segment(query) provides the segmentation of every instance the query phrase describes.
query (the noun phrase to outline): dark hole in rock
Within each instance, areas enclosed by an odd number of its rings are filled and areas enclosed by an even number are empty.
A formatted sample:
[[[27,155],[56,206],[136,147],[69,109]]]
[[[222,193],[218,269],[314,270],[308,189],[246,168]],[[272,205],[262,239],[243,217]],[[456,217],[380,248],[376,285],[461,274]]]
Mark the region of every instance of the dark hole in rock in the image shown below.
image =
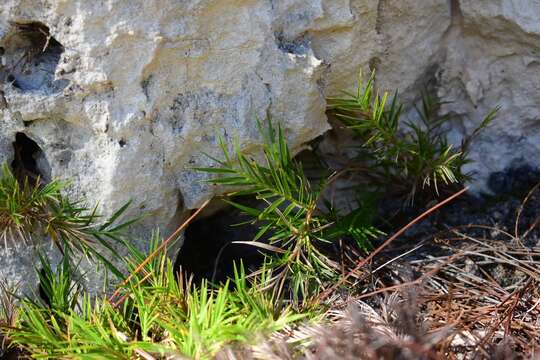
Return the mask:
[[[280,50],[286,53],[299,55],[306,54],[308,51],[310,46],[309,41],[305,36],[301,36],[291,40],[286,38],[282,32],[277,32],[274,34],[275,40],[277,45]]]
[[[26,179],[32,183],[36,183],[39,178],[41,182],[46,182],[49,177],[49,173],[50,171],[43,152],[36,142],[23,133],[18,132],[13,143],[14,153],[14,158],[11,164],[13,172],[19,181],[23,181]]]
[[[182,270],[188,276],[193,275],[193,279],[196,283],[204,279],[217,283],[222,282],[234,276],[234,264],[242,262],[247,272],[255,269],[262,264],[263,258],[260,248],[251,245],[237,244],[231,243],[235,241],[249,241],[253,239],[258,230],[256,226],[251,224],[236,225],[249,219],[240,213],[235,207],[228,207],[208,217],[193,222],[186,230],[184,236],[184,242],[176,261],[175,267]],[[253,207],[256,203],[251,199],[236,200]]]
[[[493,193],[499,195],[511,195],[519,197],[525,196],[528,191],[540,181],[540,169],[532,167],[526,163],[522,163],[518,160],[509,167],[503,171],[495,172],[491,174],[488,180],[488,186]]]
[[[44,288],[42,283],[40,282],[38,286],[38,291],[39,297],[49,308],[52,304],[51,305],[51,300],[48,296]],[[41,277],[42,277],[46,278],[47,276],[46,270],[42,268],[39,272]]]
[[[6,38],[3,45],[4,53],[0,55],[3,59],[0,69],[0,78],[22,91],[33,91],[40,90],[48,93],[52,93],[60,91],[67,86],[69,81],[65,79],[55,80],[55,71],[57,66],[64,51],[64,47],[51,35],[48,27],[40,22],[26,22],[24,23],[15,23],[11,32]]]
[[[120,139],[118,143],[119,143],[120,147],[124,147],[127,143],[124,139]]]

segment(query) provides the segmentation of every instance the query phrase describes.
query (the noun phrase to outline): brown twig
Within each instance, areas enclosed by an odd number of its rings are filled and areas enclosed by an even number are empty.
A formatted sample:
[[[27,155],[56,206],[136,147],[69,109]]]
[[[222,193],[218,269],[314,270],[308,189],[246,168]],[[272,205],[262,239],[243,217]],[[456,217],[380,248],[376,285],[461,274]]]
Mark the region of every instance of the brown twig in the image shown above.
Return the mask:
[[[136,348],[134,351],[135,353],[141,357],[146,360],[156,360],[156,358],[150,354],[145,351],[141,349]]]
[[[497,320],[496,324],[490,327],[487,334],[481,340],[477,345],[477,351],[473,358],[474,360],[478,354],[478,350],[482,349],[482,346],[490,340],[493,336],[497,328],[508,318],[510,318],[509,322],[511,323],[511,319],[512,319],[515,308],[519,302],[522,295],[525,290],[530,286],[532,282],[532,278],[529,278],[529,280],[523,288],[518,289],[505,300],[499,306],[503,305],[506,301],[514,297],[516,297],[515,301],[501,318]],[[505,326],[505,336],[508,335],[506,332],[508,330]]]
[[[522,213],[526,204],[529,200],[533,194],[540,186],[540,182],[539,182],[530,190],[519,207],[516,218],[514,232],[515,230],[515,235],[516,239],[520,239],[519,230],[519,224]]]
[[[176,229],[167,239],[163,241],[159,247],[146,257],[146,259],[139,264],[134,271],[130,273],[128,277],[125,279],[111,296],[109,300],[112,304],[114,298],[118,296],[122,287],[129,283],[130,280],[138,273],[157,255],[166,248],[167,245],[173,240],[177,238],[180,233],[196,216],[207,206],[210,201],[210,199],[204,202],[200,208],[196,210],[193,214]]]
[[[455,254],[450,257],[444,262],[438,266],[414,280],[407,282],[387,287],[380,289],[364,294],[355,297],[356,301],[362,299],[381,293],[399,289],[403,287],[413,286],[416,285],[420,285],[425,279],[430,277],[438,272],[446,265],[452,262],[456,258],[463,255],[463,251]]]
[[[318,297],[319,301],[323,300],[329,296],[334,291],[340,286],[344,284],[351,275],[355,273],[378,254],[387,246],[415,224],[446,204],[468,191],[468,187],[465,187],[456,193],[435,205],[418,216],[402,228],[371,253],[370,255],[358,262],[358,264],[335,284],[321,293]]]

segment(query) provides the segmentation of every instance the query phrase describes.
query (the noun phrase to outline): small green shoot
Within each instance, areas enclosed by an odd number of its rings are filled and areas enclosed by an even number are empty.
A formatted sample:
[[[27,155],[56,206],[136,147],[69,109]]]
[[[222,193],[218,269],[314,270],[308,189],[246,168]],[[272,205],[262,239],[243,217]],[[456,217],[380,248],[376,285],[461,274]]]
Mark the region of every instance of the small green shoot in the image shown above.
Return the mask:
[[[404,105],[399,102],[397,90],[392,97],[385,91],[381,96],[375,88],[375,72],[364,85],[360,76],[357,94],[347,93],[342,97],[328,99],[329,104],[328,109],[362,140],[360,156],[368,165],[367,175],[370,180],[370,185],[381,191],[391,190],[395,193],[405,194],[405,203],[412,206],[418,193],[431,192],[432,195],[439,196],[441,188],[465,182],[471,177],[463,172],[462,168],[468,161],[468,148],[472,138],[476,136],[494,120],[498,109],[491,111],[484,119],[478,128],[473,131],[471,135],[463,140],[461,147],[455,147],[446,140],[445,127],[452,119],[446,115],[442,116],[438,115],[440,103],[426,93],[422,97],[422,106],[416,109],[418,114],[418,121],[403,121]]]
[[[270,277],[268,286],[273,288],[278,295],[284,295],[286,290],[296,302],[306,299],[316,293],[324,284],[336,278],[339,268],[337,263],[323,251],[338,235],[352,235],[353,231],[347,234],[338,228],[347,224],[348,230],[356,230],[355,239],[363,249],[369,248],[369,237],[376,233],[371,225],[353,216],[344,219],[336,213],[331,217],[320,208],[319,201],[326,182],[313,186],[304,173],[302,166],[292,157],[281,126],[275,127],[268,118],[266,128],[258,121],[259,129],[264,141],[262,147],[263,157],[262,161],[249,156],[236,145],[231,153],[224,142],[220,141],[223,160],[212,158],[218,166],[197,169],[215,175],[209,182],[232,188],[226,195],[230,198],[225,201],[234,206],[251,218],[251,222],[260,228],[251,244],[266,251],[265,269],[272,269],[274,275]],[[259,207],[249,207],[233,200],[233,196],[252,195],[261,203]]]

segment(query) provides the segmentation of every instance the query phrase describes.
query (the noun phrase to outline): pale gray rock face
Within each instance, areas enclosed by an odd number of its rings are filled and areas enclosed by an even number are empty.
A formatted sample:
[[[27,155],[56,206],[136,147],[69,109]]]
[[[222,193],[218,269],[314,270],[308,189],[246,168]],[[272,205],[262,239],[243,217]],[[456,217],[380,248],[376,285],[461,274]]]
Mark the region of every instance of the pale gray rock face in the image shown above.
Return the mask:
[[[507,0],[488,1],[462,0],[459,12],[456,10],[453,34],[449,38],[447,53],[440,82],[439,95],[453,101],[446,109],[462,116],[463,121],[455,130],[469,131],[481,121],[481,116],[494,107],[502,106],[498,117],[491,127],[485,130],[472,148],[471,156],[474,161],[469,167],[476,172],[476,181],[472,184],[474,189],[484,189],[489,174],[513,166],[527,164],[537,169],[540,164],[540,71],[540,1],[536,0],[529,1]]]
[[[132,199],[131,214],[147,213],[146,227],[158,226],[167,231],[176,226],[187,210],[195,208],[220,190],[203,183],[205,175],[192,170],[194,166],[208,166],[211,162],[203,153],[218,154],[217,139],[221,135],[230,145],[236,138],[242,148],[256,153],[260,141],[255,119],[269,116],[282,122],[292,148],[299,151],[305,143],[329,129],[325,114],[325,97],[355,86],[359,70],[377,69],[379,87],[390,90],[399,88],[405,99],[412,101],[427,82],[434,84],[440,97],[453,103],[442,109],[460,117],[451,135],[455,142],[480,123],[484,114],[496,105],[503,106],[498,119],[476,142],[470,153],[477,162],[470,166],[478,173],[474,188],[483,191],[489,174],[522,160],[539,167],[540,67],[540,1],[536,0],[192,0],[109,0],[97,1],[75,0],[4,0],[0,5],[0,45],[3,53],[0,74],[7,107],[0,110],[0,161],[11,162],[14,157],[13,143],[17,133],[23,133],[40,147],[40,154],[35,154],[38,171],[47,178],[71,179],[70,196],[86,198],[89,203],[99,203],[105,215]],[[14,276],[16,264],[0,263],[0,275]],[[13,251],[0,252],[0,262]]]

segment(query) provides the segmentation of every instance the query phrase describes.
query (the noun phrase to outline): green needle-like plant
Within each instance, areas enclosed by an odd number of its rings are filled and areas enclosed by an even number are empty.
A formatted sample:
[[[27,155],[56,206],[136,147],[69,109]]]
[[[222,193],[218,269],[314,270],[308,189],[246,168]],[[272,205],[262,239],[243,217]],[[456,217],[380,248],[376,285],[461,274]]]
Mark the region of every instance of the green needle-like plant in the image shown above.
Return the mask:
[[[305,175],[301,166],[293,159],[280,125],[276,130],[269,119],[266,130],[258,120],[259,131],[263,136],[263,162],[247,156],[236,144],[234,153],[230,153],[222,140],[221,147],[224,160],[214,159],[218,166],[199,170],[219,175],[210,182],[239,189],[231,191],[226,195],[230,197],[244,195],[254,195],[261,203],[261,207],[249,207],[233,200],[226,201],[251,217],[253,223],[257,223],[260,229],[252,244],[266,250],[270,250],[272,254],[267,256],[266,266],[275,269],[276,274],[272,279],[275,284],[274,289],[281,294],[287,284],[295,298],[306,297],[321,285],[321,281],[328,280],[334,276],[337,269],[336,264],[319,250],[317,243],[328,241],[322,237],[323,231],[328,224],[325,218],[316,213],[320,187],[312,187]],[[268,243],[257,241],[269,234]]]
[[[20,300],[16,310],[6,289],[0,288],[0,341],[36,358],[49,359],[63,358],[78,359],[131,359],[139,357],[187,356],[203,359],[210,358],[224,346],[238,342],[250,342],[265,334],[278,330],[305,317],[306,313],[299,314],[275,299],[272,292],[261,287],[266,273],[248,280],[242,267],[238,268],[235,278],[216,289],[205,282],[194,284],[176,273],[169,257],[164,253],[154,257],[142,269],[138,268],[159,246],[161,239],[157,232],[151,237],[149,253],[142,252],[120,234],[133,220],[116,225],[117,221],[126,209],[127,204],[105,222],[97,222],[100,218],[95,212],[63,197],[60,192],[64,184],[56,181],[47,184],[31,185],[27,180],[20,184],[14,177],[6,166],[0,182],[0,223],[6,246],[12,246],[14,242],[37,241],[41,237],[49,237],[63,253],[63,260],[55,267],[45,255],[39,254],[40,265],[36,267],[41,293]],[[104,264],[126,283],[120,290],[121,298],[113,300],[104,295],[90,295],[80,283],[76,264],[79,252],[88,255],[90,259]],[[102,245],[118,260],[124,260],[126,269],[134,275],[128,279],[98,250],[97,245]],[[116,250],[119,246],[127,250],[127,257],[120,257]]]
[[[0,177],[0,240],[5,247],[17,246],[31,242],[38,243],[40,239],[49,238],[63,254],[77,252],[99,260],[111,271],[117,276],[122,277],[122,273],[97,250],[99,245],[103,246],[115,256],[120,257],[110,242],[118,243],[123,230],[139,219],[134,219],[119,223],[116,221],[124,214],[130,203],[123,206],[108,219],[103,222],[96,208],[90,209],[80,202],[71,201],[61,194],[61,190],[65,187],[66,183],[55,180],[45,184],[39,181],[32,183],[25,178],[21,184],[4,163]]]
[[[59,265],[54,269],[45,255],[39,253],[40,265],[40,269],[36,268],[39,280],[42,301],[44,306],[48,306],[55,311],[64,312],[64,313],[76,308],[81,290],[79,283],[73,279],[75,272],[70,261],[69,256],[65,255]]]
[[[463,173],[462,168],[468,161],[468,148],[472,138],[493,121],[498,109],[491,111],[474,132],[463,140],[461,147],[455,147],[448,143],[445,134],[444,126],[451,121],[451,117],[437,115],[441,104],[427,94],[423,95],[421,108],[417,109],[418,121],[402,121],[404,105],[399,102],[397,90],[391,99],[387,91],[380,95],[375,88],[375,72],[369,79],[364,85],[360,77],[357,93],[344,92],[344,97],[328,99],[329,104],[328,109],[361,139],[360,157],[369,165],[365,175],[369,178],[369,185],[385,191],[391,189],[396,193],[405,194],[406,203],[412,205],[418,193],[432,192],[430,196],[438,196],[441,188],[464,182],[469,179],[469,174]]]
[[[17,305],[16,286],[10,285],[4,280],[0,280],[0,359],[10,346],[10,341],[4,334],[4,329],[8,329],[13,328],[16,324],[17,317],[19,310]]]
[[[80,296],[75,286],[65,286],[71,279],[59,274],[51,281],[50,274],[40,279],[47,284],[46,293],[59,300],[49,306],[29,299],[23,300],[20,312],[13,326],[5,330],[11,341],[37,358],[106,359],[163,358],[173,356],[191,357],[197,359],[210,359],[224,346],[255,341],[261,336],[277,331],[312,314],[294,312],[290,307],[282,306],[277,312],[271,293],[258,287],[256,282],[248,281],[242,267],[237,268],[235,279],[219,288],[211,288],[205,280],[200,284],[193,284],[174,272],[171,260],[164,252],[147,265],[143,271],[134,275],[122,292],[122,301],[112,302],[105,297],[92,298],[87,295]],[[128,257],[136,260],[142,254],[138,249]],[[157,247],[158,243],[154,237],[150,253]],[[72,301],[76,297],[78,306],[74,306]],[[129,260],[130,266],[137,262]]]
[[[273,275],[268,278],[269,284],[279,295],[284,295],[287,290],[295,301],[311,297],[326,282],[333,280],[337,276],[338,264],[322,250],[336,238],[351,235],[343,229],[355,229],[359,226],[363,229],[357,232],[356,239],[364,249],[369,247],[369,237],[376,232],[370,224],[365,224],[357,218],[347,218],[345,222],[341,222],[342,218],[333,212],[333,219],[318,206],[326,181],[314,187],[304,173],[302,166],[293,159],[280,125],[275,128],[269,118],[265,129],[259,120],[259,129],[264,141],[262,146],[263,160],[252,158],[235,145],[234,153],[229,151],[224,141],[220,141],[223,160],[212,157],[217,167],[198,168],[198,170],[217,175],[209,182],[232,188],[227,194],[228,202],[250,217],[260,229],[250,244],[257,246],[266,251],[266,260],[263,268],[258,273],[271,271]],[[250,207],[233,200],[233,196],[252,195],[261,202],[259,207]],[[264,235],[268,238],[263,241]]]

